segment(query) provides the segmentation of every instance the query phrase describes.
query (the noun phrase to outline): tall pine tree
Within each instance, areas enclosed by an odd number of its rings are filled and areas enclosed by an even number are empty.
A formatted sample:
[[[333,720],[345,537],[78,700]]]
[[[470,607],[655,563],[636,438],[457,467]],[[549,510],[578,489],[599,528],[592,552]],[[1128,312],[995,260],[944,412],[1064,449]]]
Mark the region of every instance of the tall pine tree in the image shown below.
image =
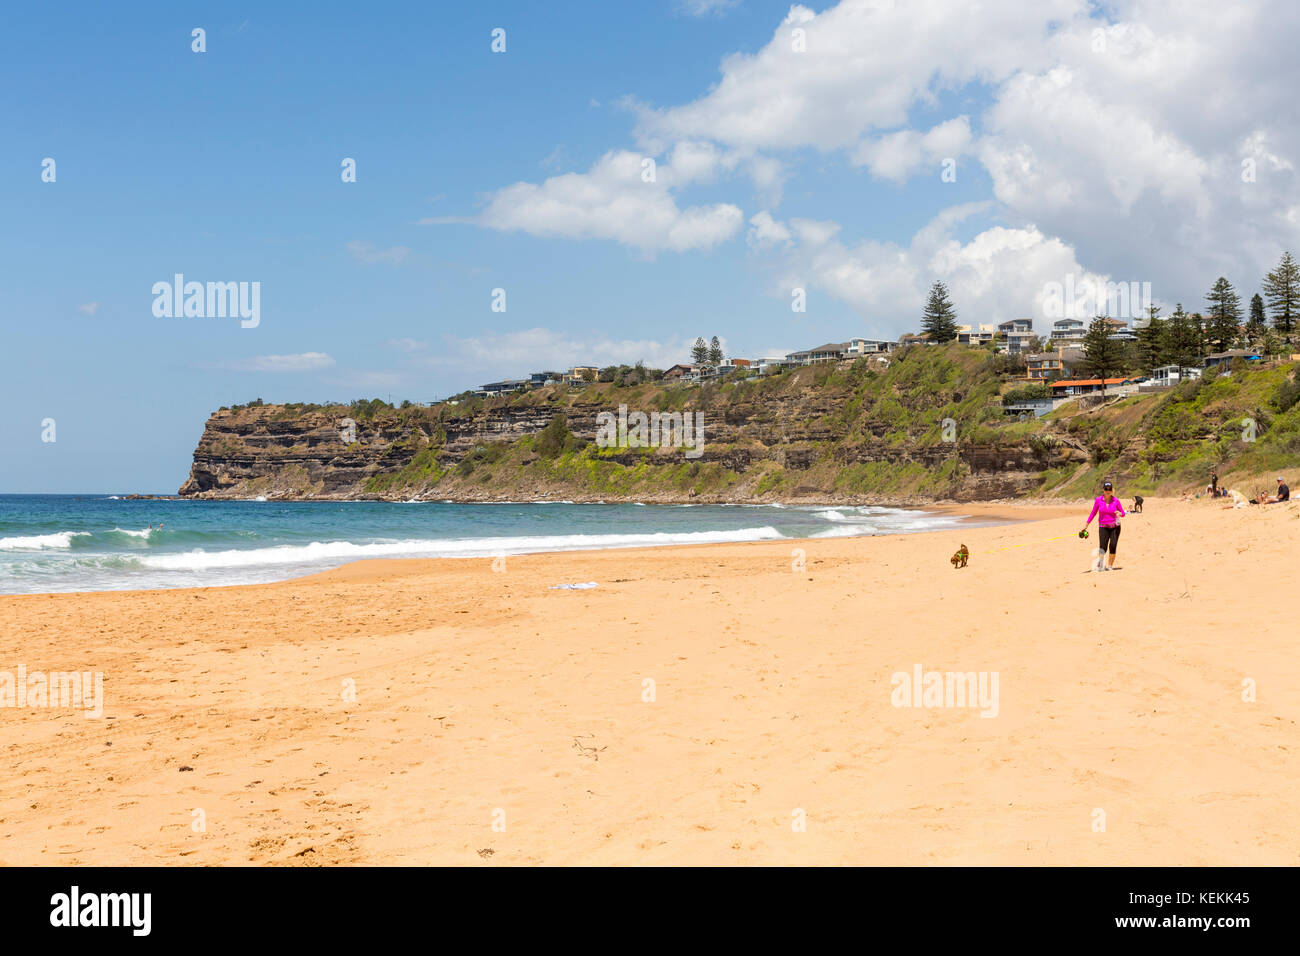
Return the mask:
[[[1184,311],[1182,306],[1179,302],[1168,320],[1166,332],[1166,363],[1177,366],[1181,377],[1185,369],[1199,366],[1200,348],[1200,331],[1193,318]]]
[[[1161,310],[1159,306],[1152,304],[1147,307],[1147,324],[1136,332],[1138,365],[1143,373],[1149,375],[1156,368],[1165,364],[1165,352],[1166,322],[1158,317]]]
[[[1238,335],[1241,316],[1240,299],[1230,282],[1224,277],[1219,277],[1206,297],[1209,307],[1205,330],[1205,335],[1208,345],[1219,352],[1231,348]]]
[[[1204,317],[1199,313],[1191,313],[1188,318],[1191,327],[1194,331],[1195,337],[1195,346],[1198,359],[1208,351],[1207,347],[1206,324]]]
[[[720,365],[723,359],[723,351],[720,345],[719,339],[716,335],[711,338],[708,354],[708,359],[709,363],[715,366]]]
[[[708,359],[708,347],[703,338],[697,337],[692,350],[692,363],[698,366],[706,364]]]
[[[957,337],[956,314],[952,304],[948,297],[948,291],[943,282],[936,280],[931,288],[928,300],[923,312],[921,331],[929,334],[931,341],[941,343],[953,340]]]
[[[1121,369],[1124,358],[1123,343],[1115,337],[1114,328],[1105,316],[1098,316],[1093,319],[1083,339],[1083,345],[1086,363],[1091,373],[1102,379],[1102,394],[1106,392],[1105,380]]]
[[[1274,327],[1285,334],[1291,333],[1300,317],[1300,268],[1288,250],[1283,255],[1277,267],[1268,273],[1263,283],[1263,291],[1272,315]]]
[[[1252,297],[1250,304],[1249,318],[1246,325],[1246,331],[1247,337],[1252,344],[1257,343],[1264,333],[1267,327],[1267,321],[1264,302],[1260,294],[1256,293]]]

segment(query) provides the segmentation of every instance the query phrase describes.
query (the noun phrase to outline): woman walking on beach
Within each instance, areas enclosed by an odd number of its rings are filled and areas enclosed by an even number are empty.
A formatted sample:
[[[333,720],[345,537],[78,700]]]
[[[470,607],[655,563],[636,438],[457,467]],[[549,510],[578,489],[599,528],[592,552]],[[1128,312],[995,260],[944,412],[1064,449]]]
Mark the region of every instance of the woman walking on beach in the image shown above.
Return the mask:
[[[1103,483],[1103,494],[1096,498],[1091,512],[1084,527],[1085,532],[1095,516],[1099,516],[1099,541],[1095,570],[1105,571],[1113,568],[1120,531],[1120,518],[1127,514],[1121,502],[1113,493],[1113,485],[1109,480]]]

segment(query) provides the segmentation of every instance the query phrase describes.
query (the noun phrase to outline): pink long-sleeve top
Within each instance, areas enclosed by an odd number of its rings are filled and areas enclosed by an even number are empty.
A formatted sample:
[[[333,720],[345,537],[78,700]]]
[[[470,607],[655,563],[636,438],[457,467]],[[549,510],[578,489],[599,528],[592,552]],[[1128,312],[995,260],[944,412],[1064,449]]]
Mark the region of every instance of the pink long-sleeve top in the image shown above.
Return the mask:
[[[1103,496],[1098,496],[1095,501],[1091,512],[1085,524],[1091,523],[1094,517],[1099,516],[1099,527],[1113,527],[1117,522],[1117,515],[1126,516],[1126,512],[1118,496],[1113,496],[1109,504]]]

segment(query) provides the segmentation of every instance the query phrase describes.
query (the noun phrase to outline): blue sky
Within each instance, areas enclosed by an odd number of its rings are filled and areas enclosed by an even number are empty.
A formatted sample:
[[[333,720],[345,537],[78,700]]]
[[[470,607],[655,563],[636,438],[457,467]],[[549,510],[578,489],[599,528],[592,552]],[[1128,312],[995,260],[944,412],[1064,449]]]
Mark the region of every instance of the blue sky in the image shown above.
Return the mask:
[[[1017,74],[1043,83],[1052,61],[925,68],[886,103],[872,100],[887,83],[853,73],[864,59],[888,57],[890,28],[925,40],[942,32],[919,22],[871,25],[857,49],[831,51],[831,37],[848,36],[833,3],[801,8],[760,1],[664,3],[313,4],[141,4],[14,8],[0,37],[0,209],[0,253],[8,266],[3,318],[0,492],[174,491],[184,478],[206,416],[219,406],[248,401],[322,401],[374,396],[429,401],[491,379],[564,364],[678,360],[694,335],[721,335],[734,355],[756,355],[860,335],[894,336],[916,326],[924,285],[937,276],[951,282],[960,314],[975,322],[1031,313],[1038,280],[1068,269],[1108,275],[1133,265],[1133,251],[1100,235],[1089,216],[1122,201],[1125,214],[1146,221],[1195,203],[1195,184],[1171,187],[1166,169],[1135,193],[1111,175],[1100,194],[1035,208],[1008,182],[1005,158],[1051,147],[1036,131],[1017,128]],[[665,215],[663,230],[639,228],[640,206],[608,233],[620,203],[583,210],[550,201],[570,184],[584,197],[603,158],[621,152],[657,158],[666,181],[643,216]],[[232,319],[154,317],[151,286],[180,272],[189,280],[261,282],[261,324],[248,330]],[[1247,297],[1261,265],[1289,237],[1284,226],[1227,259],[1199,246],[1187,252],[1204,269],[1237,268]],[[1071,18],[1083,38],[1098,15],[1089,5],[1053,0],[1055,21],[1027,25],[1045,38]],[[813,39],[818,68],[768,55],[800,23]],[[1153,263],[1126,278],[1165,279],[1166,298],[1200,296],[1201,287]],[[699,175],[685,176],[672,151],[683,143],[710,150]],[[805,99],[794,115],[828,119],[764,119],[787,88]],[[1178,137],[1182,120],[1154,101],[1142,119]],[[936,162],[951,140],[958,154],[959,180],[941,184]],[[1286,165],[1289,148],[1267,126],[1260,151]],[[949,120],[963,128],[926,146],[918,138]],[[808,288],[808,313],[790,312],[791,285]],[[357,183],[340,182],[343,157],[357,160]],[[1037,272],[1005,263],[1030,248]],[[192,28],[206,29],[206,53],[191,52]],[[507,290],[507,312],[489,310],[495,287]],[[489,49],[495,27],[506,29],[506,53]],[[40,441],[43,419],[56,420],[57,442]],[[41,182],[43,158],[56,160],[56,182]],[[777,164],[775,182],[758,174],[758,160]],[[759,236],[752,217],[763,212],[774,226]],[[1099,75],[1090,88],[1103,99],[1112,87]],[[1058,59],[1073,48],[1058,37]],[[936,47],[935,64],[954,58]]]

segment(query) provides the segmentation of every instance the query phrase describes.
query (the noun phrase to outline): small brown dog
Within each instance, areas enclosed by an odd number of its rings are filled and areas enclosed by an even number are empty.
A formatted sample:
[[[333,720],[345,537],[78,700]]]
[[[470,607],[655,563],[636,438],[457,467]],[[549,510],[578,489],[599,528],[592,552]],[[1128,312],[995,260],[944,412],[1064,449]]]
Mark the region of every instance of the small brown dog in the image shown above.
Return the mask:
[[[960,568],[964,568],[967,564],[969,556],[969,552],[966,545],[962,544],[959,550],[950,559],[954,569]]]

